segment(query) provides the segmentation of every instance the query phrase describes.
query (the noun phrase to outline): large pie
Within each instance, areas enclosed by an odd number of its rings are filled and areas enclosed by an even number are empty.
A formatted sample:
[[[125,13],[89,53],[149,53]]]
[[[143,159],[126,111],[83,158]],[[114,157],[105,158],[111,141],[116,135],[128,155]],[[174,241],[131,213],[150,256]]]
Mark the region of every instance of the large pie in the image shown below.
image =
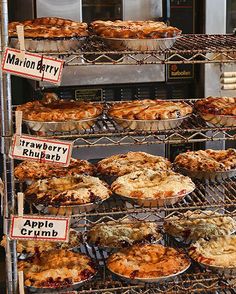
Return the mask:
[[[123,21],[119,20],[113,21],[106,21],[98,20],[91,23],[90,27],[93,32],[99,36],[107,38],[118,38],[141,39],[149,39],[168,38],[178,36],[183,32],[176,27],[168,26],[163,22],[153,21]]]
[[[157,244],[146,244],[144,245],[135,245],[129,248],[123,249],[118,252],[113,254],[108,258],[107,265],[108,269],[114,273],[118,275],[126,278],[135,279],[157,279],[161,277],[164,277],[177,274],[185,270],[190,266],[190,262],[184,254],[172,248]]]
[[[209,98],[202,99],[198,101],[195,103],[195,107],[198,111],[200,114],[204,114],[223,115],[232,116],[236,115],[236,98],[234,97],[207,97]]]
[[[85,281],[92,277],[96,274],[96,270],[93,264],[91,259],[87,256],[83,254],[64,250],[51,250],[53,251],[44,252],[28,260],[24,261],[20,261],[18,264],[18,270],[23,270],[24,274],[25,282],[25,286],[35,287],[36,288],[58,288],[67,287],[73,284],[80,282]]]
[[[121,176],[128,173],[140,170],[144,168],[149,168],[155,170],[166,170],[171,167],[171,163],[165,158],[160,156],[156,156],[143,152],[127,152],[129,153],[114,155],[109,157],[102,160],[98,162],[97,168],[99,172],[103,175],[112,176]]]

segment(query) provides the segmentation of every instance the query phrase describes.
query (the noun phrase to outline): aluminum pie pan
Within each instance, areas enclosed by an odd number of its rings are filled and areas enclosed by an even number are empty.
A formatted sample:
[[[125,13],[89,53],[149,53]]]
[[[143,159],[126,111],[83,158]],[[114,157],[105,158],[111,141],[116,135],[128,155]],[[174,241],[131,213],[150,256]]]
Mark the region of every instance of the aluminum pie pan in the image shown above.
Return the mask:
[[[207,114],[199,113],[199,114],[210,126],[225,127],[235,127],[236,125],[236,115],[223,115]]]
[[[25,45],[25,50],[31,52],[37,52],[58,53],[75,51],[82,47],[85,43],[87,38],[83,37],[79,38],[73,37],[71,38],[57,38],[53,39],[33,38],[26,38],[24,39]],[[13,48],[20,49],[19,41],[18,38],[12,37],[11,39],[10,37],[10,42],[9,46]]]
[[[71,120],[59,122],[53,122],[55,121],[50,122],[36,121],[23,119],[23,121],[30,130],[37,133],[49,133],[49,134],[57,132],[65,132],[80,131],[90,129],[95,123],[99,117],[100,116],[92,118],[81,120]]]
[[[167,49],[169,49],[173,46],[177,39],[181,38],[181,36],[177,36],[169,38],[148,39],[138,39],[118,38],[114,38],[98,37],[111,48],[115,50],[122,50],[141,51],[154,51],[159,50],[163,51]]]
[[[177,128],[178,127],[183,123],[183,121],[191,116],[191,114],[180,118],[173,119],[159,120],[134,120],[119,118],[115,117],[111,117],[116,123],[125,129],[135,130],[144,131],[163,131]]]

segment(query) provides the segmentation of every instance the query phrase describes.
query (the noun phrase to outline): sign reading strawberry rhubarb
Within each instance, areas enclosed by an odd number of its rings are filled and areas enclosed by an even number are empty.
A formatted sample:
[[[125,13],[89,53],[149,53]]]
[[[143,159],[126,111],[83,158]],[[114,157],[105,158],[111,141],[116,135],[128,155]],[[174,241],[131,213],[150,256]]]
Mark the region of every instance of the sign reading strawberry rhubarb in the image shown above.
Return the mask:
[[[2,70],[13,75],[18,75],[23,77],[32,79],[37,80],[44,81],[55,84],[60,84],[61,80],[62,73],[64,61],[60,59],[49,57],[39,54],[32,53],[26,52],[22,55],[22,51],[15,49],[10,48],[6,48],[3,59],[2,66]]]
[[[37,137],[28,136],[24,135],[20,136],[15,135],[13,139],[13,143],[10,151],[10,155],[12,158],[24,160],[31,160],[45,162],[54,163],[66,166],[68,166],[70,162],[73,144],[73,142],[60,141],[56,140],[41,139]],[[17,141],[20,144],[16,144]]]

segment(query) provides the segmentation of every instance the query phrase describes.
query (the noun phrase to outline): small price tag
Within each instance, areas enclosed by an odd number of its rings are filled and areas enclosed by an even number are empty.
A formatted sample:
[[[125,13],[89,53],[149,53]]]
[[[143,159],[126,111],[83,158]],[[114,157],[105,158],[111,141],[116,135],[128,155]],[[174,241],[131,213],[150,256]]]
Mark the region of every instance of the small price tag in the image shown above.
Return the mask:
[[[24,275],[23,271],[19,271],[18,274],[19,289],[19,294],[23,294],[25,293],[24,288]]]
[[[6,48],[3,59],[2,66],[2,71],[9,73],[13,75],[18,75],[30,79],[43,81],[59,85],[61,81],[64,60],[49,57],[39,54],[25,52],[23,60],[22,57],[22,53],[23,51],[15,49],[10,48]]]
[[[11,239],[21,240],[28,239],[35,240],[54,241],[67,242],[69,233],[69,225],[70,219],[67,217],[40,217],[28,215],[21,216],[17,216],[13,215],[11,219],[11,223],[10,236]]]
[[[54,163],[59,165],[68,166],[70,162],[73,145],[73,142],[60,141],[56,140],[41,139],[37,137],[34,137],[23,135],[18,138],[20,144],[16,145],[17,138],[16,134],[13,139],[13,143],[10,151],[10,155],[12,158],[24,160],[32,160],[42,162]]]

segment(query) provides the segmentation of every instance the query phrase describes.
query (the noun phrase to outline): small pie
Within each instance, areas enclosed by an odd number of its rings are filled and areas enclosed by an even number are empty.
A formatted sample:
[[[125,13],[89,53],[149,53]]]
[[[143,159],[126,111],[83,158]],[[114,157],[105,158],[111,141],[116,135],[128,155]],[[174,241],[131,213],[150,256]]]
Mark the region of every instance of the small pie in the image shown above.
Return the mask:
[[[117,222],[113,221],[109,221],[104,223],[97,224],[91,228],[87,234],[87,239],[88,243],[99,247],[106,248],[120,248],[130,246],[134,244],[141,243],[150,243],[157,242],[161,237],[157,224],[154,222],[137,221],[131,220],[126,218],[126,219]]]
[[[206,150],[192,151],[180,154],[176,157],[174,162],[178,167],[183,168],[190,171],[202,171],[209,172],[226,171],[231,170],[236,168],[236,149],[231,148],[226,150],[216,150],[208,149]]]
[[[41,253],[45,251],[48,251],[58,249],[64,249],[66,250],[71,249],[77,247],[81,244],[82,240],[82,235],[74,230],[70,230],[69,238],[69,242],[55,242],[45,241],[35,240],[37,241],[31,240],[18,240],[17,243],[17,253],[22,254],[27,254],[31,255]],[[6,249],[6,236],[4,236],[0,244],[2,246]]]
[[[39,288],[59,288],[68,287],[76,283],[88,280],[96,274],[96,270],[93,264],[91,259],[87,256],[83,254],[64,250],[51,250],[53,251],[44,252],[31,258],[27,260],[18,262],[18,270],[23,270],[24,274],[25,282],[25,286]]]
[[[88,36],[87,24],[82,22],[77,22],[61,18],[53,17],[41,17],[43,18],[38,18],[31,20],[27,20],[20,22],[10,22],[8,28],[10,37],[17,37],[17,33],[16,28],[17,25],[24,25],[24,36],[27,38],[40,38],[47,39],[71,37],[83,37]]]
[[[106,21],[98,20],[91,23],[90,26],[91,30],[99,36],[107,38],[118,38],[141,39],[149,39],[168,38],[178,36],[181,34],[181,30],[175,27],[167,26],[164,22],[150,21],[123,21],[119,20],[113,21]]]
[[[188,268],[190,264],[190,262],[186,256],[182,253],[172,248],[157,244],[141,244],[124,249],[123,249],[118,252],[114,253],[108,258],[107,265],[108,269],[112,272],[120,276],[131,279],[157,279],[159,278],[177,274],[182,272]]]
[[[210,240],[201,239],[194,243],[189,250],[189,255],[195,260],[201,263],[208,265],[217,267],[230,268],[236,268],[236,235],[227,235],[225,236],[221,236],[215,237]]]
[[[201,238],[208,238],[214,236],[224,235],[228,235],[234,232],[236,228],[236,221],[232,218],[213,211],[203,211],[198,210],[194,211],[188,211],[184,213],[182,217],[175,216],[167,217],[164,223],[164,228],[167,233],[174,237],[183,239],[189,241],[195,241]]]
[[[75,159],[72,158],[68,167],[63,167],[57,164],[41,162],[29,161],[24,161],[20,163],[20,164],[16,166],[14,171],[15,177],[21,181],[30,180],[35,180],[48,178],[55,177],[72,176],[78,174],[86,174],[93,175],[95,168],[92,164],[85,160]]]
[[[133,172],[123,176],[118,177],[113,183],[111,187],[112,191],[117,194],[123,196],[130,198],[137,199],[150,199],[148,200],[163,199],[179,196],[180,197],[184,195],[193,191],[195,186],[190,178],[174,172],[172,171],[154,171],[150,169],[144,169],[139,171]]]
[[[171,167],[171,163],[165,158],[160,156],[156,156],[143,152],[127,152],[129,153],[114,155],[104,159],[98,162],[97,168],[99,172],[103,175],[112,176],[121,176],[131,172],[141,170],[144,168],[149,168],[155,170],[166,170]]]
[[[65,177],[39,180],[33,183],[27,188],[25,192],[25,196],[26,200],[37,205],[40,204],[47,206],[47,205],[51,205],[55,207],[64,206],[77,205],[81,205],[90,203],[94,203],[103,201],[110,197],[111,193],[106,184],[98,178],[87,175],[77,175],[73,176],[69,176]]]
[[[161,120],[176,119],[184,117],[192,113],[192,107],[184,102],[178,102],[167,100],[169,101],[161,100],[150,100],[145,100],[136,101],[128,102],[124,102],[113,104],[109,110],[108,115],[113,118],[125,119],[132,120]]]
[[[195,107],[200,114],[207,114],[220,115],[235,116],[236,114],[236,98],[226,97],[207,97],[209,98],[202,99],[198,101],[195,103]]]

